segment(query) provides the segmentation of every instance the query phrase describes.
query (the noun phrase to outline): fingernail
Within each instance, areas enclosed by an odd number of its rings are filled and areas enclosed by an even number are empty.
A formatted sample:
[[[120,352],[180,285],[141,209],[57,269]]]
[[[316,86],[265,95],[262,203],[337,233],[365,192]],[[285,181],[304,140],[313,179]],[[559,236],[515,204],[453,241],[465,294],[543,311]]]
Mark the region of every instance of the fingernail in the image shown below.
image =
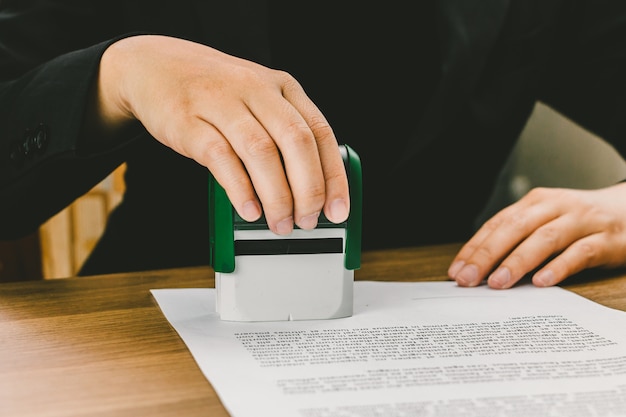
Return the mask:
[[[555,284],[555,277],[553,271],[549,270],[543,270],[534,275],[532,281],[537,286],[544,287],[551,286]]]
[[[457,261],[452,264],[451,265],[448,270],[448,276],[452,278],[456,278],[455,277],[465,264],[465,262],[463,261]]]
[[[330,220],[335,223],[339,223],[345,221],[348,217],[349,213],[348,206],[344,199],[336,199],[331,202],[329,209],[330,213],[329,221]]]
[[[258,219],[261,215],[261,209],[259,203],[253,200],[251,200],[244,203],[242,207],[242,212],[241,214],[243,219],[247,221],[254,221]]]
[[[511,274],[509,269],[505,267],[500,267],[493,272],[490,276],[488,280],[491,287],[496,288],[504,288],[508,287],[508,285],[511,279]]]
[[[463,267],[455,277],[457,283],[462,286],[474,286],[478,284],[478,270],[476,266],[472,264],[468,264]]]
[[[298,226],[302,229],[309,230],[315,228],[317,225],[320,212],[316,212],[316,213],[303,217],[302,217],[298,223]]]
[[[291,216],[282,220],[276,224],[276,233],[280,235],[287,235],[291,233],[293,229],[293,219]]]

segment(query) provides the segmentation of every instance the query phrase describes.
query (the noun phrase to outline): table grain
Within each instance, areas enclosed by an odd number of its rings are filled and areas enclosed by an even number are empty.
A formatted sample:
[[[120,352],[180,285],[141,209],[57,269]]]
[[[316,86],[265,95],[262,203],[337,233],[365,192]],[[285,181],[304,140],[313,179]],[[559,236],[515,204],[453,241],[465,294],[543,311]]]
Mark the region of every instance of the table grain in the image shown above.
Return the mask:
[[[214,287],[214,273],[208,266],[167,270],[0,284],[0,416],[40,417],[75,416],[134,416],[228,416],[215,392],[198,367],[186,346],[165,318],[150,293],[150,289]],[[362,267],[354,273],[357,280],[399,281],[429,281],[446,280],[447,268],[460,244],[449,244],[366,252],[362,257]],[[626,271],[592,271],[571,278],[561,286],[609,307],[626,311]]]

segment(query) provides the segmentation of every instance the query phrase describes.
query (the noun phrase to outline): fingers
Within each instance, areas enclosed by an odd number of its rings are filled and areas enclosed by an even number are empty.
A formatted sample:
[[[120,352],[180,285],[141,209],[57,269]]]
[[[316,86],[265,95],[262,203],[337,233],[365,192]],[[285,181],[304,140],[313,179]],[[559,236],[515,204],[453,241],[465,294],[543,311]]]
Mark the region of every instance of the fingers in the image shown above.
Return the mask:
[[[625,187],[621,185],[601,190],[590,191],[555,189],[535,189],[520,201],[503,210],[491,219],[467,242],[453,261],[447,274],[461,286],[477,286],[486,278],[489,287],[502,289],[512,287],[523,277],[536,270],[531,281],[538,286],[549,286],[557,284],[573,274],[588,268],[624,265],[626,261],[626,247],[625,240],[626,220],[623,211]]]
[[[213,120],[209,118],[186,123],[196,125],[188,133],[194,140],[184,141],[182,153],[186,154],[207,167],[226,191],[233,206],[244,219],[250,221],[255,220],[264,212],[268,226],[273,232],[283,235],[289,234],[293,230],[294,220],[294,199],[291,186],[282,162],[281,153],[272,137],[246,107],[239,103],[224,107],[230,118],[218,116]],[[317,214],[323,203],[318,203]],[[317,175],[321,178],[321,168]],[[311,227],[316,226],[317,216],[315,222]]]
[[[585,269],[600,265],[599,252],[596,248],[600,248],[603,244],[600,235],[595,234],[574,242],[561,253],[535,273],[532,278],[533,284],[540,287],[546,287],[556,285],[568,277]]]
[[[187,133],[196,140],[182,142],[180,153],[186,155],[208,167],[216,179],[227,192],[230,202],[245,221],[254,221],[260,218],[262,212],[262,208],[244,166],[230,144],[220,132],[211,125],[203,121],[196,119],[187,123]]]
[[[105,68],[112,61],[117,71],[101,71],[114,76],[105,89],[116,93],[103,95],[114,99],[103,99],[104,115],[113,114],[115,120],[132,116],[138,119],[155,138],[167,146],[207,167],[224,188],[238,213],[246,220],[254,220],[264,213],[270,229],[279,234],[289,234],[296,223],[301,229],[313,229],[323,209],[330,221],[341,222],[348,217],[349,201],[347,177],[336,139],[326,120],[301,87],[291,76],[192,42],[159,36],[138,36],[118,41],[110,51],[116,59],[103,60]]]
[[[488,285],[493,288],[504,289],[511,287],[526,275],[528,271],[535,269],[551,257],[581,238],[580,231],[573,222],[573,216],[564,215],[550,221],[540,226],[534,231],[503,259],[499,266],[488,277]],[[578,272],[571,269],[571,273]],[[570,269],[575,267],[571,264]]]
[[[329,125],[319,110],[308,98],[294,79],[283,73],[277,73],[282,79],[276,84],[282,86],[282,94],[266,94],[247,97],[237,123],[223,125],[223,132],[242,161],[262,205],[268,225],[276,234],[290,234],[295,222],[301,229],[311,229],[316,226],[321,212],[326,206],[326,214],[331,221],[340,222],[347,218],[349,207],[349,198],[347,177],[336,139]]]
[[[333,131],[321,112],[307,96],[299,85],[295,82],[286,82],[283,91],[285,97],[298,111],[303,117],[306,124],[310,129],[314,136],[319,156],[324,180],[325,195],[324,204],[324,213],[329,220],[335,223],[344,222],[348,217],[350,208],[349,187],[344,164],[341,155],[338,150],[338,144]],[[299,227],[303,226],[298,222]]]
[[[530,202],[526,199],[506,208],[487,221],[478,231],[463,247],[451,265],[448,272],[450,277],[456,280],[460,286],[476,286],[508,255],[512,259],[525,251],[511,253],[516,246],[525,241],[537,228],[553,219],[555,215],[552,211]],[[513,283],[520,278],[508,268],[496,271],[492,282]]]
[[[246,207],[255,208],[249,212],[256,213],[257,204],[261,206],[270,230],[282,235],[290,234],[295,224],[306,230],[315,228],[321,212],[324,208],[330,221],[341,222],[347,218],[349,207],[349,197],[346,173],[336,140],[328,124],[319,111],[300,89],[299,94],[293,93],[287,99],[280,94],[261,95],[250,98],[240,108],[226,107],[229,115],[214,113],[217,117],[208,117],[207,123],[219,124],[222,137],[231,145],[232,154],[224,153],[225,159],[239,158],[242,163],[241,168],[231,161],[221,164],[211,163],[209,167],[226,190],[235,208],[244,219],[249,220],[243,213]],[[298,107],[294,106],[288,99],[292,99]]]
[[[301,89],[286,97],[281,90],[280,94],[256,96],[249,99],[246,103],[250,111],[263,127],[266,135],[253,141],[244,141],[250,146],[237,150],[248,170],[263,205],[268,225],[286,223],[296,224],[303,229],[311,229],[315,227],[326,200],[326,191],[325,174],[317,142],[329,141],[328,137],[314,131],[305,118],[309,120],[320,119],[328,126],[315,106],[301,106],[306,97]],[[263,154],[272,154],[272,158],[262,167]],[[337,142],[331,137],[334,142],[335,153],[341,162]],[[282,86],[291,81],[285,76],[286,81],[276,83]],[[294,102],[299,104],[301,108],[294,107]],[[282,157],[282,164],[278,158]]]
[[[624,224],[622,220],[615,219],[604,219],[604,225],[599,228],[597,232],[585,236],[574,241],[533,275],[532,281],[535,286],[545,287],[555,285],[561,282],[570,276],[589,268],[600,267],[608,268],[623,267],[626,263],[626,242],[624,234]],[[622,208],[617,208],[620,213]]]

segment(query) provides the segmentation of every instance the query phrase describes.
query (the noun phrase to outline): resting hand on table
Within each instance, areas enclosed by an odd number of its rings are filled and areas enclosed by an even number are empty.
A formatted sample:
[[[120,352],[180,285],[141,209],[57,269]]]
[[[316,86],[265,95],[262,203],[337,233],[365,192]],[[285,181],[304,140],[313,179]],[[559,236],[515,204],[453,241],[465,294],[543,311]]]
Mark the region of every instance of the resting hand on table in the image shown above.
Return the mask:
[[[289,234],[295,224],[304,229],[316,227],[319,214],[323,210],[329,220],[339,223],[347,218],[349,209],[348,182],[336,139],[326,120],[293,77],[284,72],[271,69],[221,52],[206,46],[179,39],[161,36],[135,36],[118,41],[108,48],[102,57],[92,120],[100,135],[112,134],[133,120],[139,120],[156,139],[177,152],[196,161],[209,169],[226,191],[237,212],[248,221],[258,220],[263,209],[269,228],[279,234]]]
[[[451,264],[447,275],[461,286],[477,286],[486,278],[489,287],[502,289],[509,288],[530,272],[539,267],[532,277],[533,284],[539,286],[553,286],[569,276],[588,268],[599,267],[609,268],[626,266],[626,182],[596,190],[578,190],[554,188],[535,188],[517,202],[507,207],[488,220],[462,248]]]

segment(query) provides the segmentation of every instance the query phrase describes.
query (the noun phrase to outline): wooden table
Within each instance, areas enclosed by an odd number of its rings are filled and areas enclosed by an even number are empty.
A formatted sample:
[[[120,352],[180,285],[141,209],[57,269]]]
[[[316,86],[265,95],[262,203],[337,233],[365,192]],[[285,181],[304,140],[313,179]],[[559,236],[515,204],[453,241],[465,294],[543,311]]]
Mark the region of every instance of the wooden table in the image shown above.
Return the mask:
[[[159,288],[214,287],[213,271],[205,267],[55,280],[0,284],[0,416],[152,416],[228,416],[216,394],[199,369],[186,347],[160,311],[148,290]],[[447,267],[459,246],[457,244],[364,253],[361,269],[356,272],[357,280],[406,281],[445,280]],[[626,272],[596,272],[569,279],[564,287],[607,306],[626,311]]]

